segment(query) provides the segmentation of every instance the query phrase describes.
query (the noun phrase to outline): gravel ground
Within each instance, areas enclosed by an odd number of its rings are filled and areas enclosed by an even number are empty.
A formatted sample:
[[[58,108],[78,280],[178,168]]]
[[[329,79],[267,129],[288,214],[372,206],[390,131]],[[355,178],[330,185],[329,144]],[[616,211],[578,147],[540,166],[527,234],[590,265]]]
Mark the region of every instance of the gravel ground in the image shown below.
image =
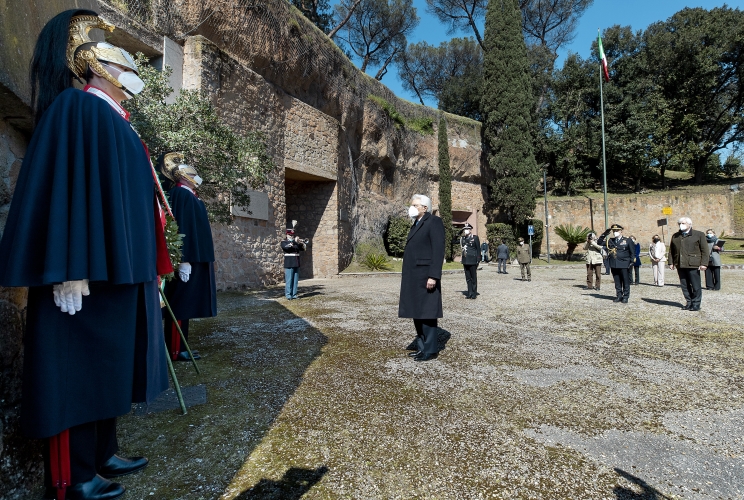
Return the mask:
[[[130,498],[312,499],[485,498],[554,499],[744,499],[744,443],[740,432],[744,419],[742,271],[722,270],[723,291],[705,293],[701,312],[680,311],[682,296],[675,273],[667,272],[668,285],[662,288],[643,284],[633,287],[629,304],[613,304],[614,289],[605,275],[601,292],[584,290],[584,268],[533,268],[533,282],[519,282],[517,268],[502,276],[493,264],[479,272],[479,299],[466,301],[463,273],[443,276],[444,317],[439,324],[451,337],[437,360],[418,364],[403,351],[414,335],[412,321],[396,318],[400,275],[362,276],[300,282],[301,300],[286,301],[280,288],[260,292],[220,294],[218,318],[193,322],[192,345],[203,353],[200,377],[184,362],[176,367],[183,386],[206,385],[208,401],[183,416],[177,411],[120,418],[122,453],[147,454],[152,463],[143,473],[122,479]],[[650,269],[642,269],[643,281],[650,281]]]

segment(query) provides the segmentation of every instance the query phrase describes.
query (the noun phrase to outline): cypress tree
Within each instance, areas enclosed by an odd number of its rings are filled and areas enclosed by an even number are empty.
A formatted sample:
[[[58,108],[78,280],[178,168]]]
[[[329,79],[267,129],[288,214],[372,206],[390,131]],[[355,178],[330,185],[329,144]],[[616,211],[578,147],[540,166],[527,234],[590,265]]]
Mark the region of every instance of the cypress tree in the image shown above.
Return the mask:
[[[444,226],[445,232],[445,259],[451,262],[453,255],[453,241],[454,234],[452,223],[451,179],[451,172],[448,146],[447,125],[443,115],[440,118],[438,129],[438,153],[439,175],[439,214]]]
[[[491,197],[495,205],[514,224],[520,223],[533,215],[535,205],[536,189],[540,177],[533,151],[534,123],[533,117],[534,97],[532,93],[527,52],[522,31],[521,14],[517,0],[489,0],[487,9],[485,29],[484,80],[481,102],[483,120],[483,134],[488,153],[488,163],[494,174]]]

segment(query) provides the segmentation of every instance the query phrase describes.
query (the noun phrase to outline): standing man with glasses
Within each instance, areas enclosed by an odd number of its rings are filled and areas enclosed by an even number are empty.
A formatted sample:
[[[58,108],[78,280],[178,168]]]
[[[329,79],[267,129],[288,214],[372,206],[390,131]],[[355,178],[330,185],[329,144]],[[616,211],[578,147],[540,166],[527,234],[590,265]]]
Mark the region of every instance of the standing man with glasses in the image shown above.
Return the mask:
[[[684,310],[699,311],[701,306],[702,291],[700,271],[706,271],[709,260],[709,251],[706,237],[703,232],[692,229],[692,220],[688,217],[683,217],[678,220],[679,231],[673,234],[671,240],[669,254],[671,270],[677,269],[681,287],[686,303],[682,308]]]

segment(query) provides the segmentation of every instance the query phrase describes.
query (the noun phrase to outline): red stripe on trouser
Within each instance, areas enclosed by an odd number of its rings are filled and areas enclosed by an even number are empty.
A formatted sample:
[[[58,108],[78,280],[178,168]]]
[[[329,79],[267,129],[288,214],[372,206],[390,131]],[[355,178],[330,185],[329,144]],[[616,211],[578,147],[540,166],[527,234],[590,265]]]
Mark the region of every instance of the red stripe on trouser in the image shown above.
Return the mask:
[[[176,360],[177,357],[180,352],[180,335],[178,329],[182,324],[181,320],[177,320],[178,328],[176,323],[172,323],[171,334],[171,340],[170,344],[171,350],[171,356],[172,360]]]
[[[70,485],[71,479],[69,436],[69,430],[65,430],[59,434],[49,438],[50,456],[50,469],[52,484],[57,489],[57,500],[65,500],[66,487]]]

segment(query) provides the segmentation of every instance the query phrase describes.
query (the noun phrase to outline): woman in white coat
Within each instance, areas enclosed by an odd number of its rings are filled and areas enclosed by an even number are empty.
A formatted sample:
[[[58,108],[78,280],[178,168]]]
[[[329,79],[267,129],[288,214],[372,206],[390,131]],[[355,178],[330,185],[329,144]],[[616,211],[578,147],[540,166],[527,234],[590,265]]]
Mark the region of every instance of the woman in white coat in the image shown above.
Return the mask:
[[[651,259],[654,279],[654,285],[659,286],[664,286],[664,272],[665,262],[667,261],[666,252],[666,247],[664,243],[657,233],[652,239],[648,254]]]

